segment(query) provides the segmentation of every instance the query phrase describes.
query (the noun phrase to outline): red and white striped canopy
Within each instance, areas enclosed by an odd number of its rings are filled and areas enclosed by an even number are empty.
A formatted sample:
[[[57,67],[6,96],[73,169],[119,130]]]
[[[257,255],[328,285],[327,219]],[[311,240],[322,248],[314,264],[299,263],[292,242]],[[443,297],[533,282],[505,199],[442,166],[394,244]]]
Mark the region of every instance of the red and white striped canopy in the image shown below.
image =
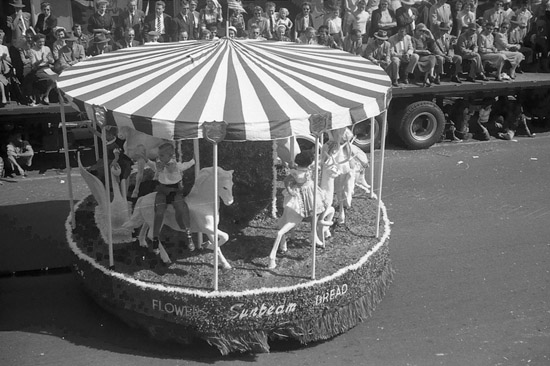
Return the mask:
[[[91,113],[93,104],[107,108],[107,123],[131,127],[154,136],[173,140],[201,138],[203,134],[202,123],[223,120],[228,124],[226,140],[270,140],[311,133],[313,125],[317,131],[320,122],[327,129],[341,128],[380,114],[389,103],[391,88],[390,79],[382,69],[363,58],[341,51],[319,46],[281,42],[221,39],[216,41],[189,41],[177,43],[158,43],[125,49],[87,59],[64,71],[58,79],[58,86],[75,104]]]

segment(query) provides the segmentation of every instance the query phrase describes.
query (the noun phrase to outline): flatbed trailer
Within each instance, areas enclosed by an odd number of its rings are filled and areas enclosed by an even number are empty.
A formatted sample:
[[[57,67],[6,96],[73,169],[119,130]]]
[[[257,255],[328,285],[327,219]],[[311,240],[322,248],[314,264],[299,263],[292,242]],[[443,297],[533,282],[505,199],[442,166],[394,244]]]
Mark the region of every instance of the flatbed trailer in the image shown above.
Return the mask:
[[[440,85],[433,85],[429,87],[423,87],[413,83],[392,88],[392,98],[388,110],[388,126],[390,133],[396,135],[408,149],[421,149],[428,148],[439,140],[445,128],[446,120],[442,108],[445,99],[458,99],[479,100],[484,98],[505,95],[518,96],[522,93],[533,91],[546,92],[550,90],[550,73],[542,73],[528,72],[521,74],[517,74],[516,80],[500,81],[483,81],[455,83],[442,81]],[[356,144],[366,150],[370,143],[370,121],[365,121],[354,126],[354,132],[356,136]],[[375,126],[375,140],[379,141],[381,121],[379,118]]]

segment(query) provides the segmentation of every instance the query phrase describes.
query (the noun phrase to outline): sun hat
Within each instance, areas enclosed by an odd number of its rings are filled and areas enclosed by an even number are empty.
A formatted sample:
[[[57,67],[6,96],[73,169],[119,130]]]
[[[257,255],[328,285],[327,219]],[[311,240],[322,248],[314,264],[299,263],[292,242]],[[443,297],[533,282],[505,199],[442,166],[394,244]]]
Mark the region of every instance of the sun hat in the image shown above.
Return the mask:
[[[96,34],[93,39],[93,43],[96,44],[109,42],[109,39],[105,37],[105,35],[101,33],[97,34]]]
[[[22,0],[12,0],[13,2],[9,4],[15,7],[22,8],[26,6],[22,3]]]
[[[383,30],[378,30],[374,35],[375,38],[381,40],[386,40],[388,39],[387,32]]]
[[[450,30],[450,28],[449,23],[445,22],[441,22],[439,25],[439,30]]]

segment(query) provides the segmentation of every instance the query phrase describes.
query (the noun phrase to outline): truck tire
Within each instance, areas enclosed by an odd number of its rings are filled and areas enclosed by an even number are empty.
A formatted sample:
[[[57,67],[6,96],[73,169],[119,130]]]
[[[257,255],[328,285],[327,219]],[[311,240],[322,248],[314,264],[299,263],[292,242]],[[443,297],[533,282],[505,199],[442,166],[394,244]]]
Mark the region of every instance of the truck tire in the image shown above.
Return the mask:
[[[362,151],[366,152],[370,152],[371,136],[371,126],[370,119],[367,119],[352,126],[352,132],[355,136],[354,145],[358,146]],[[382,124],[378,117],[375,118],[374,133],[374,137],[375,149],[380,148],[381,140],[381,129]]]
[[[443,113],[439,107],[434,103],[430,101],[419,101],[411,104],[406,108],[401,118],[400,124],[399,135],[401,139],[407,148],[415,150],[428,148],[439,140],[445,127],[445,118]]]

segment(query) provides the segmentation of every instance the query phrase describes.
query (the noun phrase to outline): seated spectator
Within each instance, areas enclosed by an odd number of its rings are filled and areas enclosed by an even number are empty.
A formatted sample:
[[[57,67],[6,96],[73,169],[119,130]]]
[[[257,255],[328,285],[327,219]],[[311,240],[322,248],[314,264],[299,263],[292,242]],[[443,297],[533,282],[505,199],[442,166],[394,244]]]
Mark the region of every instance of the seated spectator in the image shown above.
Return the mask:
[[[211,26],[209,29],[209,30],[211,34],[211,40],[219,40],[218,33],[218,28],[215,26]]]
[[[206,29],[202,29],[201,34],[201,40],[212,40],[212,34],[210,30]]]
[[[304,1],[302,4],[302,12],[297,15],[294,22],[295,30],[293,38],[296,40],[306,32],[306,29],[314,27],[313,15],[311,13],[312,8],[312,4],[308,1]]]
[[[323,25],[319,27],[317,34],[318,34],[317,39],[318,44],[337,49],[341,49],[341,48],[329,34],[328,27],[325,25]]]
[[[14,73],[8,48],[3,44],[5,35],[4,31],[0,30],[0,95],[1,93],[0,107],[4,107],[7,103],[7,90],[10,84],[10,80],[11,76]]]
[[[133,28],[129,28],[124,31],[123,35],[123,39],[119,41],[114,43],[113,50],[136,47],[139,46],[139,42],[135,40],[135,31]]]
[[[465,80],[475,83],[476,77],[481,80],[486,81],[488,80],[484,73],[483,66],[480,54],[478,53],[477,30],[477,25],[474,23],[470,23],[466,29],[459,37],[457,43],[457,53],[462,57],[463,61],[466,60],[470,61],[469,75]]]
[[[289,42],[291,41],[289,37],[287,35],[287,31],[288,31],[286,26],[282,24],[281,24],[277,26],[276,31],[274,34],[275,38],[275,40]]]
[[[510,44],[508,41],[508,35],[509,23],[504,21],[501,26],[499,31],[494,31],[494,43],[496,48],[498,52],[504,54],[511,65],[509,74],[510,78],[515,79],[516,75],[516,69],[519,68],[520,64],[524,59],[523,53],[519,52],[520,46],[519,44]]]
[[[39,95],[36,101],[49,106],[49,94],[56,86],[55,81],[50,77],[46,71],[52,67],[54,63],[53,56],[50,49],[45,44],[45,36],[41,34],[37,34],[33,39],[34,45],[30,50],[31,72],[27,75],[23,81],[23,92],[28,96],[37,94]],[[45,84],[45,93],[40,93],[42,85],[39,84]]]
[[[29,28],[26,32],[26,42],[18,48],[19,53],[22,64],[22,70],[18,74],[18,78],[24,86],[24,81],[26,77],[30,74],[32,70],[31,57],[31,50],[34,44],[33,38],[36,34],[32,28]],[[33,93],[27,95],[25,90],[23,89],[20,103],[32,106],[36,106],[35,97]]]
[[[72,35],[65,37],[65,46],[59,50],[59,55],[58,59],[54,62],[54,71],[59,74],[64,70],[73,65],[85,59],[85,52],[83,46],[76,43],[77,38]]]
[[[59,57],[59,50],[66,45],[65,44],[66,31],[64,27],[58,27],[54,29],[55,40],[53,44],[51,49],[54,60],[56,62]]]
[[[316,35],[316,31],[314,27],[310,27],[308,28],[307,28],[305,33],[304,33],[296,39],[296,43],[305,44],[318,44]]]
[[[228,38],[233,39],[237,38],[238,31],[237,30],[234,26],[229,26],[228,29]]]
[[[82,26],[79,24],[74,24],[72,28],[73,34],[76,39],[76,43],[80,45],[84,48],[85,51],[88,50],[90,40],[88,36],[82,32]]]
[[[435,41],[436,61],[436,74],[440,75],[444,73],[444,67],[445,63],[450,63],[452,66],[452,73],[451,80],[452,82],[461,83],[459,75],[462,71],[462,56],[455,54],[455,50],[456,38],[449,34],[450,26],[446,23],[441,23],[439,26],[439,34]]]
[[[407,34],[407,28],[405,27],[400,27],[397,33],[389,38],[389,42],[391,47],[391,68],[392,66],[390,77],[396,77],[398,81],[400,81],[405,84],[409,84],[409,77],[414,71],[418,62],[419,56],[418,54],[414,53],[414,45],[411,36]],[[400,77],[400,67],[402,63],[407,65],[404,75]]]
[[[160,37],[160,33],[159,33],[155,31],[149,31],[146,35],[145,40],[146,38],[146,40],[145,44],[152,43],[158,43],[158,41]]]
[[[387,32],[389,38],[395,33],[397,25],[395,14],[393,10],[389,9],[389,0],[380,0],[379,8],[372,12],[372,17],[371,21],[370,34],[371,38],[378,30],[383,30]]]
[[[481,57],[482,62],[488,64],[492,67],[496,69],[495,81],[502,81],[502,70],[507,58],[503,53],[499,53],[494,43],[494,35],[493,37],[494,24],[490,22],[485,24],[483,31],[480,34],[478,40],[479,53]]]
[[[184,30],[185,31],[181,31],[178,35],[178,41],[185,41],[189,40],[189,36],[188,32]]]
[[[94,37],[91,45],[87,52],[89,56],[95,56],[110,52],[112,51],[112,47],[107,43],[109,43],[109,39],[102,33],[97,33]]]
[[[362,38],[361,31],[358,29],[352,29],[348,34],[343,41],[342,47],[344,51],[357,55],[363,55]]]
[[[254,9],[253,17],[248,20],[247,24],[247,28],[251,31],[252,25],[256,25],[260,32],[260,36],[266,39],[271,39],[272,37],[269,27],[268,20],[267,18],[263,17],[263,9],[259,6],[255,6]]]
[[[508,34],[508,42],[511,44],[515,44],[519,45],[519,50],[525,57],[525,64],[532,64],[533,60],[533,52],[532,48],[526,47],[525,42],[525,38],[527,34],[527,23],[523,20],[520,21],[514,18],[513,18],[510,24],[511,28]],[[522,73],[521,68],[517,68],[517,72]]]
[[[16,172],[23,177],[26,177],[25,169],[28,169],[32,164],[32,160],[34,153],[32,146],[26,141],[22,140],[22,137],[20,133],[15,133],[9,136],[9,140],[7,146],[7,153],[8,165],[11,169],[12,172]]]
[[[261,37],[261,32],[260,27],[256,24],[252,24],[249,28],[249,39],[261,40],[262,41],[266,40],[267,39],[262,36]]]
[[[375,64],[383,68],[390,77],[393,86],[398,86],[397,79],[398,79],[398,75],[395,69],[393,71],[390,67],[391,61],[391,46],[388,41],[387,32],[380,29],[374,36],[374,37],[368,40],[363,56]]]
[[[430,87],[432,79],[435,84],[440,84],[440,78],[439,74],[435,74],[435,67],[436,63],[434,39],[432,34],[424,24],[420,23],[415,27],[415,35],[412,40],[413,40],[414,53],[418,55],[417,67],[420,72],[424,73],[423,78],[423,87]]]

